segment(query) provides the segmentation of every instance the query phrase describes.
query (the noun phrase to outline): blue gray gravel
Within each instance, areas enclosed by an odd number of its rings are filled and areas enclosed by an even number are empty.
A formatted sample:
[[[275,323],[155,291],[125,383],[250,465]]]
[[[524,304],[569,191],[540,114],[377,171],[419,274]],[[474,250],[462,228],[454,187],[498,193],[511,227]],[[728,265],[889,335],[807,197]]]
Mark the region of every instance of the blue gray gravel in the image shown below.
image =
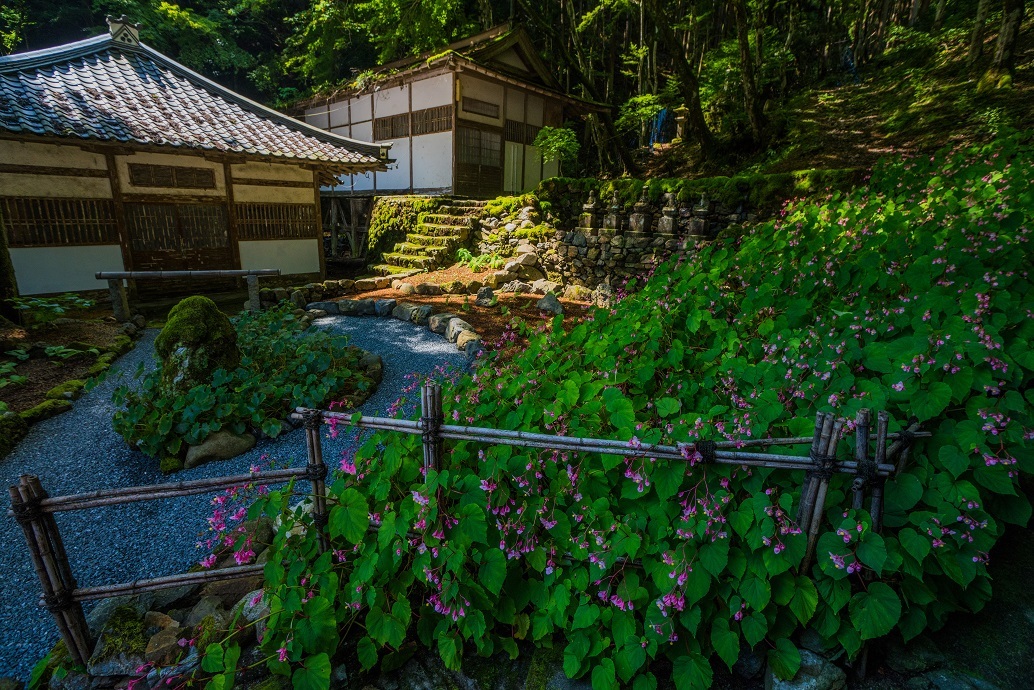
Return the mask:
[[[133,350],[118,361],[105,382],[79,399],[71,411],[34,426],[26,439],[0,464],[0,478],[6,484],[15,483],[21,474],[37,474],[49,495],[64,495],[103,488],[151,484],[166,481],[153,460],[131,449],[111,428],[113,405],[110,400],[119,373],[132,378],[139,364],[152,365],[155,331],[147,331]],[[60,514],[56,517],[79,585],[105,584],[180,572],[203,556],[194,545],[205,531],[211,496],[205,495]],[[33,664],[52,647],[59,637],[52,619],[38,604],[40,590],[27,553],[21,531],[12,518],[2,516],[0,526],[0,675],[27,680]],[[318,327],[350,335],[351,343],[383,357],[385,377],[377,391],[361,408],[365,414],[383,413],[399,396],[410,373],[430,373],[441,365],[465,366],[465,356],[443,338],[420,327],[393,319],[330,317],[315,322]],[[305,462],[304,431],[297,430],[260,443],[251,451],[230,461],[211,463],[176,475],[177,481],[244,473],[264,455],[296,466]],[[327,439],[324,446],[325,460],[334,467],[348,446],[347,433],[335,440]]]

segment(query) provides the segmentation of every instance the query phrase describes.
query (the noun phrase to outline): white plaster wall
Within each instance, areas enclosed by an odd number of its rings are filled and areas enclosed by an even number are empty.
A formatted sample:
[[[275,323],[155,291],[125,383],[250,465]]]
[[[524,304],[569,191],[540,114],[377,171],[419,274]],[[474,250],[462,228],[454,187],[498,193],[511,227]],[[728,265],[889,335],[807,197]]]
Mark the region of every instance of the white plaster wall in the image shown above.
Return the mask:
[[[502,106],[504,87],[501,85],[474,78],[466,74],[460,74],[461,89],[460,108],[459,116],[471,121],[494,125],[501,125],[503,120]],[[472,98],[495,104],[500,107],[500,115],[498,119],[465,112],[462,107],[464,98]]]
[[[283,275],[307,273],[317,273],[320,269],[318,240],[314,239],[296,240],[239,241],[241,269],[279,268]]]
[[[102,289],[107,287],[106,282],[97,280],[94,275],[97,271],[125,271],[120,245],[95,245],[90,246],[23,248],[10,248],[9,253],[14,267],[19,293],[23,295],[43,294]]]
[[[407,84],[400,87],[389,87],[373,93],[374,100],[375,114],[376,118],[380,118],[403,113],[409,112],[409,93]]]
[[[544,102],[541,97],[529,94],[527,106],[527,123],[536,126],[542,127],[544,115]]]
[[[329,128],[332,129],[336,127],[345,126],[349,124],[349,99],[341,99],[343,100],[333,101],[328,104]]]
[[[452,104],[453,100],[453,75],[445,74],[412,83],[413,97],[413,111]]]
[[[541,152],[537,147],[529,145],[525,145],[524,180],[523,190],[528,191],[533,190],[541,179]]]
[[[553,177],[557,177],[559,174],[559,161],[555,160],[543,163],[543,179],[547,179]]]
[[[323,129],[329,129],[329,119],[327,113],[327,108],[324,104],[315,108],[305,110],[305,122],[311,125]]]
[[[413,162],[414,168],[413,183],[414,189],[434,189],[452,187],[452,162],[453,140],[452,131],[418,136],[413,138]]]
[[[510,194],[522,191],[521,167],[523,154],[523,145],[516,142],[506,141],[504,144],[504,177],[503,188],[504,194]]]
[[[367,121],[372,119],[372,95],[366,94],[353,99],[351,105],[351,121],[353,125],[359,122]]]
[[[112,197],[109,177],[83,177],[40,175],[16,173],[0,173],[0,196],[38,197],[53,198],[81,198],[108,199]]]
[[[508,88],[506,94],[506,111],[505,113],[506,119],[520,122],[524,122],[524,109],[525,93],[522,91]]]
[[[390,171],[376,173],[376,186],[378,193],[385,190],[396,191],[408,191],[410,187],[409,160],[410,153],[409,148],[409,138],[402,138],[397,140],[391,150],[391,157],[397,160]]]
[[[499,55],[495,56],[495,60],[514,67],[525,72],[530,72],[528,66],[512,47],[511,49]]]
[[[103,154],[84,151],[77,147],[71,146],[31,143],[9,140],[0,140],[0,162],[15,165],[30,165],[98,169],[106,169],[106,160]]]
[[[271,180],[312,181],[312,171],[296,165],[289,165],[259,162],[249,162],[241,164],[233,164],[230,171],[234,177],[262,179]]]
[[[368,142],[373,142],[373,132],[372,121],[369,120],[361,123],[356,123],[352,125],[352,133],[351,138],[361,141]],[[393,157],[395,152],[394,150],[389,152],[389,157]]]

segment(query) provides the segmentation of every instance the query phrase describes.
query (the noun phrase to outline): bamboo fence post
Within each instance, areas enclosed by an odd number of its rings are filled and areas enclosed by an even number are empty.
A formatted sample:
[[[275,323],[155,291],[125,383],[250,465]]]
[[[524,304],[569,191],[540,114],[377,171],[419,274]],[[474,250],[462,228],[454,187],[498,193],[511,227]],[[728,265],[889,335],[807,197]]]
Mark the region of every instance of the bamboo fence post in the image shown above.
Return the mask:
[[[879,534],[882,530],[884,486],[885,488],[886,477],[879,477],[875,479],[871,498],[870,509],[871,525],[873,530]],[[887,446],[886,442],[889,422],[888,412],[880,411],[877,418],[877,429],[876,462],[880,463],[886,461]],[[903,458],[907,453],[909,446],[906,445],[902,454]],[[903,463],[898,468],[903,470]]]
[[[859,511],[863,506],[865,488],[875,480],[876,465],[870,461],[868,453],[868,440],[870,421],[870,414],[868,409],[860,409],[856,416],[856,436],[855,459],[857,466],[857,473],[852,486],[853,494],[852,508]]]
[[[321,432],[323,420],[321,411],[316,410],[309,413],[305,418],[306,439],[308,455],[307,475],[312,484],[313,496],[312,518],[319,535],[319,548],[321,553],[326,551],[329,547],[326,528],[329,520],[327,510],[325,481],[327,474],[327,465],[323,462]]]
[[[797,518],[798,525],[803,532],[807,534],[814,507],[814,502],[816,497],[817,481],[816,472],[823,445],[823,437],[828,435],[831,431],[832,423],[832,416],[820,411],[816,416],[816,420],[812,446],[809,452],[812,467],[807,471]]]
[[[75,583],[66,583],[62,577],[62,562],[67,570],[67,558],[59,538],[52,543],[52,531],[40,508],[40,502],[46,497],[36,477],[22,475],[18,485],[9,487],[12,510],[23,531],[36,573],[43,591],[43,602],[53,616],[73,661],[79,664],[85,664],[91,655],[88,630],[80,605],[71,598]]]
[[[425,477],[430,470],[438,470],[440,466],[442,443],[440,432],[444,417],[442,405],[441,386],[435,383],[426,382],[421,389],[421,417],[420,422],[422,433],[423,447],[424,473]]]
[[[818,536],[818,531],[824,512],[825,503],[829,482],[836,470],[836,447],[844,427],[844,420],[836,420],[833,424],[829,434],[825,433],[832,415],[830,415],[824,425],[819,452],[813,460],[817,462],[818,467],[815,471],[818,482],[818,486],[812,514],[808,523],[807,536],[807,547],[801,570],[806,573],[809,568],[813,557]]]

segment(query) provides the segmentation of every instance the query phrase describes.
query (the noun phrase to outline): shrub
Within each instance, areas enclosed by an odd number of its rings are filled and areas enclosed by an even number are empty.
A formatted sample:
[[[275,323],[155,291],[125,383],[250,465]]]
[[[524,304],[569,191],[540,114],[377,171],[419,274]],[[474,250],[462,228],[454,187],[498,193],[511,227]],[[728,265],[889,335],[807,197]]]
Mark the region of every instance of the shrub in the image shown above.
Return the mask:
[[[388,197],[378,197],[375,201],[371,214],[368,238],[368,260],[373,261],[378,259],[386,252],[391,251],[395,244],[404,240],[406,234],[414,231],[421,218],[421,214],[435,210],[441,204],[438,199],[414,196],[392,196]]]
[[[95,305],[95,301],[83,298],[73,293],[66,293],[61,295],[40,297],[12,297],[7,300],[16,309],[30,316],[34,325],[44,325],[64,316],[70,311],[88,309]]]
[[[371,382],[356,372],[361,350],[347,346],[347,337],[313,329],[305,331],[287,304],[257,314],[243,313],[232,320],[240,354],[240,365],[231,370],[217,368],[211,381],[198,384],[181,394],[165,392],[161,384],[163,374],[161,364],[154,371],[144,374],[142,364],[136,375],[141,384],[134,390],[124,385],[116,389],[113,399],[120,407],[113,419],[114,430],[151,457],[181,457],[186,450],[184,444],[197,445],[213,432],[227,427],[238,435],[252,428],[274,437],[281,432],[281,420],[297,406],[317,406],[336,395],[369,389]]]
[[[1034,175],[1034,145],[1014,137],[982,148],[881,165],[867,189],[788,207],[779,220],[757,226],[743,237],[714,242],[659,268],[641,291],[565,330],[558,316],[520,352],[491,358],[443,394],[447,417],[482,426],[623,439],[630,446],[627,457],[483,447],[462,440],[447,446],[442,470],[423,475],[419,436],[382,434],[372,436],[331,484],[330,550],[320,556],[312,524],[277,491],[253,505],[251,514],[292,514],[311,528],[291,536],[292,519],[284,519],[266,574],[273,610],[265,643],[267,653],[281,649],[286,661],[269,664],[279,674],[321,662],[339,645],[339,630],[360,629],[356,650],[364,669],[377,664],[381,649],[402,650],[416,637],[455,670],[468,643],[481,654],[517,653],[516,639],[550,645],[555,632],[564,642],[564,669],[571,678],[590,673],[594,689],[657,686],[656,670],[668,666],[678,689],[710,685],[713,662],[731,667],[745,647],[760,650],[783,679],[795,675],[801,660],[791,637],[806,628],[854,658],[864,641],[898,631],[907,641],[958,610],[979,610],[990,596],[987,556],[1006,524],[1026,525],[1031,503],[1017,488],[1019,473],[1034,470],[1031,446],[1034,358],[1029,246],[1034,210],[1026,182]],[[933,435],[917,446],[904,473],[887,481],[883,532],[874,529],[868,511],[847,509],[852,477],[832,478],[814,566],[800,571],[806,541],[792,519],[800,500],[800,473],[655,458],[634,451],[639,444],[810,435],[816,411],[851,417],[862,407],[889,411],[897,428],[913,414]]]

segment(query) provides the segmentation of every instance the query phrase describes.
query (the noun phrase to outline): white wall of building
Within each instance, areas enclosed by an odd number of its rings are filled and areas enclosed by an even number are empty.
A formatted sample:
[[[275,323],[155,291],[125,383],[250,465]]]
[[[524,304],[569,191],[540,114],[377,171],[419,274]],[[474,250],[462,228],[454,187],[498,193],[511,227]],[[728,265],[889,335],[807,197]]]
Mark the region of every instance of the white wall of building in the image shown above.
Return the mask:
[[[453,136],[451,131],[447,131],[413,137],[412,141],[413,149],[413,162],[414,168],[413,183],[414,189],[425,190],[451,188],[453,183],[452,173]]]
[[[93,245],[89,246],[22,248],[10,248],[9,252],[15,272],[19,293],[25,295],[59,293],[103,289],[107,286],[106,282],[97,280],[94,274],[98,271],[125,271],[120,245]]]
[[[240,241],[239,245],[241,269],[279,268],[284,275],[310,273],[318,273],[320,268],[318,240],[314,239],[304,239],[300,240],[282,240]]]
[[[305,122],[313,126],[323,129],[329,129],[328,107],[324,104],[319,106],[305,110]]]
[[[422,110],[427,108],[443,106],[453,103],[453,74],[445,74],[412,83],[413,97],[413,111]]]
[[[373,96],[374,102],[374,112],[375,118],[380,118],[409,112],[409,89],[407,84],[399,87],[390,87],[374,92]]]
[[[410,187],[410,161],[409,138],[398,138],[390,150],[390,157],[396,161],[388,171],[374,173],[376,177],[376,188],[377,192],[386,191],[408,191]]]

